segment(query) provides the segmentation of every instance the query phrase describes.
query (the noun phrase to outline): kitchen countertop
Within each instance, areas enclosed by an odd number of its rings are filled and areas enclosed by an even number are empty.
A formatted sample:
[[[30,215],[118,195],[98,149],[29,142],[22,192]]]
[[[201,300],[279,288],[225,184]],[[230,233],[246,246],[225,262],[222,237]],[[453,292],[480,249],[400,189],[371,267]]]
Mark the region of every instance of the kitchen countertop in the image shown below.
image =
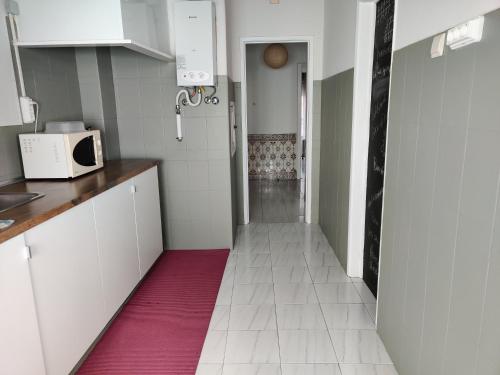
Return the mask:
[[[0,219],[12,219],[16,222],[9,227],[0,231],[0,243],[4,242],[54,217],[137,175],[159,164],[157,160],[134,159],[136,160],[115,160],[105,162],[104,168],[70,180],[27,180],[1,187],[0,192],[36,192],[45,194],[44,197],[0,213]]]

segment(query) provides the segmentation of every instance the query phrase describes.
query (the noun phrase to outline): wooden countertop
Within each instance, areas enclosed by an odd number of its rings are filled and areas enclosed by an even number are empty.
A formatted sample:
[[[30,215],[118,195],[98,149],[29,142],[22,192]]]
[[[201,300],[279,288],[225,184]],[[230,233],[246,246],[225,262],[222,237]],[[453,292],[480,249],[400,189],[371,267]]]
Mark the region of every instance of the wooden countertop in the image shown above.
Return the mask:
[[[10,209],[0,214],[0,219],[12,219],[16,222],[9,227],[0,231],[0,244],[16,236],[83,202],[159,164],[157,160],[117,160],[105,162],[104,168],[76,178],[71,180],[28,180],[1,187],[0,192],[36,192],[45,194],[45,196],[24,205]]]

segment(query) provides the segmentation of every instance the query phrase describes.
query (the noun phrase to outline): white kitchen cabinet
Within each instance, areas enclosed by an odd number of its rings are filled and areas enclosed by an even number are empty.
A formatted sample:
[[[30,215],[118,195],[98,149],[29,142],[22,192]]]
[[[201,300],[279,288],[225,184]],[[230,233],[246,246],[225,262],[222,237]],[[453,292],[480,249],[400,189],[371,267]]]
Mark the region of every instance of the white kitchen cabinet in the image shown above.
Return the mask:
[[[0,374],[56,375],[69,373],[85,353],[161,253],[163,248],[162,240],[157,168],[154,167],[31,229],[19,236],[0,244],[0,302],[0,357]],[[27,258],[27,249],[31,250],[31,259]]]
[[[85,202],[33,228],[25,233],[26,244],[31,248],[30,268],[42,343],[44,349],[45,361],[48,374],[68,374],[98,335],[106,324],[104,308],[104,299],[100,277],[97,241],[91,202]]]
[[[12,375],[40,375],[45,374],[44,363],[35,306],[28,261],[26,257],[24,235],[20,235],[0,245],[0,301],[2,301],[0,305],[0,373]]]
[[[163,250],[160,206],[158,182],[158,172],[156,166],[135,177],[133,181],[136,190],[134,197],[139,254],[141,278],[146,274],[152,265],[161,254]]]
[[[133,193],[133,181],[129,180],[97,196],[93,200],[99,250],[99,255],[106,307],[106,319],[110,319],[122,304],[140,280],[139,261],[135,220]]]
[[[5,8],[2,0],[0,2],[0,80],[1,84],[0,97],[0,126],[18,125],[22,124],[21,114],[18,99],[18,95],[16,79],[10,47],[10,43],[9,39]]]
[[[20,10],[18,18],[19,40],[19,46],[43,47],[82,46],[123,46],[162,60],[173,60],[169,53],[167,1],[134,0],[91,0],[79,1],[57,0],[17,0]]]

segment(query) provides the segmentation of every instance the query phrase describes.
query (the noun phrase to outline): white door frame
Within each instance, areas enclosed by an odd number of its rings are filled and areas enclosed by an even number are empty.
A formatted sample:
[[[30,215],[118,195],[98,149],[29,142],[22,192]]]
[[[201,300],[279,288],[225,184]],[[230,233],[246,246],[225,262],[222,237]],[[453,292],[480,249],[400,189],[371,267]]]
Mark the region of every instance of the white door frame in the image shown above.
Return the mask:
[[[247,109],[247,88],[246,65],[246,44],[281,43],[307,43],[307,67],[308,71],[307,90],[307,115],[306,148],[306,185],[305,208],[305,220],[307,224],[311,222],[312,201],[311,196],[312,168],[312,127],[314,126],[313,117],[313,79],[314,75],[313,68],[313,37],[290,36],[286,37],[246,37],[240,39],[241,73],[241,103],[242,107],[241,111],[242,119],[242,165],[244,216],[244,224],[248,224],[250,215],[249,200],[248,161],[248,138]]]
[[[297,112],[297,144],[296,146],[298,179],[301,179],[305,177],[302,173],[302,162],[301,158],[302,152],[302,142],[301,138],[302,122],[302,74],[306,72],[306,85],[309,78],[307,70],[307,64],[303,63],[297,63],[297,101],[298,105]],[[307,128],[307,114],[306,116],[306,130]],[[307,99],[307,92],[306,94],[306,101]]]
[[[365,225],[368,153],[370,124],[371,96],[371,89],[373,57],[376,10],[377,0],[358,0],[357,15],[353,100],[353,114],[351,148],[351,166],[349,200],[348,243],[347,274],[351,277],[363,277]]]

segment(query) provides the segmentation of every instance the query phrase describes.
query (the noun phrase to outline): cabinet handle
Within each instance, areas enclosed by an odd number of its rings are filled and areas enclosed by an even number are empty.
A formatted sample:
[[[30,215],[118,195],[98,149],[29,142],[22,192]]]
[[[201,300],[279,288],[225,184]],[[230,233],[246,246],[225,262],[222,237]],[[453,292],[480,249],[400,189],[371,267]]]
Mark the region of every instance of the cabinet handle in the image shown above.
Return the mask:
[[[23,249],[24,256],[26,260],[28,260],[32,258],[31,249],[29,246],[25,246]]]
[[[130,193],[134,194],[135,192],[136,194],[137,189],[135,185],[131,185],[130,188]]]

